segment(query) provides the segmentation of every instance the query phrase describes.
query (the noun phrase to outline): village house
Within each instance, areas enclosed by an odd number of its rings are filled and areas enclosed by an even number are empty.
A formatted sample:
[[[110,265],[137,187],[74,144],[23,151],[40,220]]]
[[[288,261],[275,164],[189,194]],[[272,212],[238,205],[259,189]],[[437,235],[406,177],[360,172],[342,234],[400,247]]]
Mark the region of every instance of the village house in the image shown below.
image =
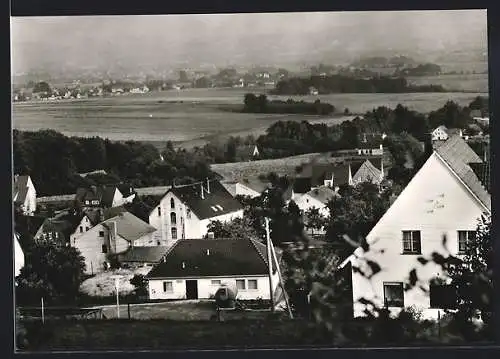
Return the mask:
[[[308,192],[312,189],[322,186],[331,187],[335,192],[345,185],[354,186],[360,183],[369,181],[375,184],[379,185],[385,180],[384,159],[382,156],[357,159],[340,163],[328,163],[312,162],[305,165],[301,168],[294,181],[294,199]]]
[[[118,214],[99,223],[85,232],[73,238],[71,245],[79,250],[85,259],[86,269],[86,273],[93,274],[101,272],[109,268],[111,259],[113,255],[125,252],[131,247],[138,246],[150,246],[161,245],[154,241],[154,233],[156,229],[127,211]]]
[[[123,268],[151,267],[159,263],[164,257],[170,247],[164,246],[147,246],[141,247],[133,246],[135,247],[130,247],[127,251],[118,255],[118,261]]]
[[[353,268],[370,272],[368,260],[380,265],[381,270],[369,279],[357,270],[352,270],[352,280],[354,316],[358,317],[365,315],[365,309],[371,310],[360,299],[372,300],[378,308],[386,307],[395,315],[403,308],[412,307],[423,310],[424,318],[437,318],[439,309],[431,305],[430,298],[439,287],[435,285],[448,279],[440,266],[431,263],[423,266],[417,261],[420,256],[429,257],[434,251],[444,256],[461,254],[468,242],[474,240],[478,220],[483,213],[491,214],[491,198],[482,181],[485,171],[481,159],[466,143],[460,136],[452,136],[435,149],[433,153],[370,232],[366,239],[370,247],[366,253],[360,247],[340,266],[344,268],[349,262]],[[404,286],[408,280],[410,271],[415,268],[421,282],[411,290],[405,291]]]
[[[465,137],[462,129],[458,129],[454,128],[448,129],[446,126],[442,125],[432,131],[431,136],[433,142],[436,141],[446,141],[449,137],[457,135],[463,138],[467,139]]]
[[[159,230],[161,241],[167,245],[179,239],[190,238],[201,238],[206,235],[208,226],[211,221],[219,221],[224,222],[243,217],[243,207],[226,189],[218,180],[208,180],[191,185],[179,187],[172,187],[163,197],[158,205],[153,208],[149,215],[149,223]]]
[[[16,232],[14,232],[14,264],[14,277],[17,277],[20,273],[21,269],[24,267],[25,263],[25,255],[19,240],[20,239],[20,235]]]
[[[384,154],[383,141],[388,136],[384,133],[363,133],[363,134],[360,140],[360,146],[354,150],[359,155],[382,156]]]
[[[147,275],[149,295],[149,299],[211,299],[222,284],[231,285],[238,289],[237,299],[243,300],[270,299],[269,271],[265,245],[253,239],[187,239],[178,241],[165,256],[164,260],[154,267]],[[272,271],[272,287],[274,293],[278,285],[277,263],[273,260]]]
[[[75,200],[81,207],[94,207],[109,208],[121,206],[123,204],[132,202],[135,197],[135,194],[130,186],[120,186],[126,191],[125,195],[120,191],[119,187],[115,186],[100,186],[102,187],[92,186],[89,188],[79,188],[76,193]]]
[[[269,181],[265,181],[258,178],[246,178],[239,181],[221,182],[226,189],[233,197],[240,196],[248,196],[252,198],[258,197],[262,195],[271,185]]]
[[[329,211],[327,207],[327,203],[339,194],[330,187],[326,186],[319,186],[319,187],[312,189],[308,192],[294,198],[295,202],[302,212],[302,213],[306,213],[309,209],[313,208],[317,208],[322,216],[325,217],[329,216]]]
[[[14,206],[24,214],[27,215],[33,215],[36,210],[36,190],[30,176],[26,175],[15,175],[13,185],[13,200]]]

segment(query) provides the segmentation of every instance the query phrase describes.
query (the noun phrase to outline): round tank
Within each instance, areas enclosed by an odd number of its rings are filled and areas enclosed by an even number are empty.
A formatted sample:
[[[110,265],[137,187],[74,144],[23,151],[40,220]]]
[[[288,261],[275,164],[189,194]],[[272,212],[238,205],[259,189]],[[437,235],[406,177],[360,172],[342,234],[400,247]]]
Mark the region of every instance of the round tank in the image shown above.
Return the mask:
[[[228,284],[222,284],[217,290],[214,296],[216,303],[219,307],[234,307],[234,305],[238,291],[236,285]]]

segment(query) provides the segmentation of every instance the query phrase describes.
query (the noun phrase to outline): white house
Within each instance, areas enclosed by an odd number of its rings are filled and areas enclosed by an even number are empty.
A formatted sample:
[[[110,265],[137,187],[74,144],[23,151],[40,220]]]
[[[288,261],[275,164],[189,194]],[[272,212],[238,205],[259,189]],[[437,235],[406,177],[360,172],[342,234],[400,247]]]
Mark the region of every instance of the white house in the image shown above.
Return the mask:
[[[221,285],[228,284],[238,287],[237,299],[243,300],[264,299],[270,299],[269,272],[265,245],[252,239],[186,239],[177,241],[176,243],[165,256],[164,260],[157,265],[147,274],[149,295],[149,299],[211,299]],[[273,261],[272,287],[274,294],[279,282],[276,262]]]
[[[158,205],[150,212],[149,219],[149,223],[154,227],[158,229],[158,240],[162,241],[163,245],[171,245],[173,241],[186,238],[201,238],[207,234],[208,225],[213,221],[219,221],[224,222],[243,217],[243,207],[226,189],[218,180],[208,180],[206,181],[191,185],[171,188],[163,197]]]
[[[117,186],[105,186],[99,187],[93,186],[90,188],[78,188],[75,199],[84,207],[90,207],[111,208],[121,206],[126,203],[132,202],[135,197],[135,194],[130,186],[122,187],[126,191],[124,195]]]
[[[129,212],[123,212],[96,225],[85,232],[77,236],[72,238],[70,245],[79,249],[82,255],[85,259],[86,269],[86,273],[93,274],[101,272],[108,268],[110,255],[119,254],[127,251],[130,247],[139,246],[149,246],[160,245],[162,244],[154,241],[154,233],[156,229],[138,218]]]
[[[28,215],[33,215],[36,210],[36,190],[30,176],[25,175],[21,176],[19,175],[14,175],[13,192],[13,201],[14,205],[20,209],[23,214]]]
[[[264,191],[270,187],[270,183],[266,182],[259,179],[244,179],[238,182],[226,182],[222,184],[231,195],[236,196],[240,195],[243,196],[248,196],[253,198],[261,196]]]
[[[431,135],[433,141],[444,141],[448,139],[448,131],[447,129],[443,124],[432,131]]]
[[[21,246],[19,242],[19,234],[15,232],[14,233],[14,264],[14,277],[16,277],[19,275],[21,270],[24,266],[25,262],[25,258],[24,253]]]
[[[491,212],[491,197],[472,168],[482,161],[460,136],[452,136],[438,147],[367,236],[367,241],[370,246],[368,253],[359,248],[340,267],[350,262],[353,266],[370,272],[367,260],[375,262],[381,267],[381,271],[375,274],[369,279],[356,271],[352,271],[352,280],[354,311],[354,316],[363,316],[366,305],[361,303],[361,298],[373,301],[377,307],[388,307],[392,313],[396,314],[404,307],[413,306],[423,311],[424,317],[435,318],[438,314],[438,309],[430,307],[430,294],[417,286],[407,292],[403,289],[408,280],[410,271],[415,268],[423,289],[430,290],[430,281],[439,278],[446,281],[446,274],[435,264],[421,265],[417,260],[420,256],[429,257],[434,251],[446,256],[459,254],[466,242],[474,238],[478,220],[482,214]],[[447,243],[443,243],[443,236],[447,237]]]
[[[329,216],[329,211],[327,207],[327,204],[330,199],[334,198],[337,194],[332,188],[325,186],[321,186],[316,188],[315,188],[304,194],[295,196],[294,199],[295,202],[301,211],[306,212],[312,208],[317,208],[322,216],[325,217]]]

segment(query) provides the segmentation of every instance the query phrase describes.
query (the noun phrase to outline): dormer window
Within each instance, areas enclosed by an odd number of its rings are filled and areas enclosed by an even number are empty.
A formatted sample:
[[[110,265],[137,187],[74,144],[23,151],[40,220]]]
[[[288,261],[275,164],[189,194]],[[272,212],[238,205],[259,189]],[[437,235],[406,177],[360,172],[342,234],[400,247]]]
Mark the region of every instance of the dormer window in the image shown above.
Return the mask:
[[[219,205],[216,205],[215,207],[222,211],[223,209],[223,207]]]
[[[215,212],[219,211],[218,210],[215,206],[211,206],[211,209]]]

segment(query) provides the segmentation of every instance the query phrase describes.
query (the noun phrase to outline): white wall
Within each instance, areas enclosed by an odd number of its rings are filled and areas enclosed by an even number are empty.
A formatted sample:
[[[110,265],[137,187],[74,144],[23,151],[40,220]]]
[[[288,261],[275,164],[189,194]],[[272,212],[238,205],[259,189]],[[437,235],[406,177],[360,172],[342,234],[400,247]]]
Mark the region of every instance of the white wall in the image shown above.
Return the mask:
[[[172,238],[172,225],[170,216],[171,212],[176,212],[176,217],[177,239],[188,238],[192,239],[201,238],[207,233],[207,227],[211,220],[229,221],[234,218],[239,218],[243,217],[243,209],[220,216],[216,216],[209,219],[200,220],[189,208],[176,197],[173,193],[168,192],[160,202],[160,204],[153,209],[149,216],[149,224],[158,229],[160,233],[157,237],[161,237],[162,245],[172,245],[177,240]],[[173,210],[171,207],[171,199],[174,199],[175,207]],[[158,208],[160,208],[160,216],[158,216]]]
[[[70,241],[73,246],[75,239],[82,235],[92,228],[93,226],[88,217],[84,216],[81,221],[79,225],[77,227],[74,233],[70,235]]]
[[[449,169],[433,154],[411,181],[366,238],[371,243],[370,250],[363,258],[377,262],[383,270],[369,280],[357,273],[353,273],[353,295],[355,316],[362,316],[365,306],[359,303],[358,299],[363,297],[375,301],[381,308],[383,304],[383,282],[406,282],[410,271],[416,267],[418,277],[423,280],[423,286],[428,289],[429,281],[436,276],[444,277],[444,273],[435,265],[421,266],[417,261],[418,255],[402,255],[402,230],[421,230],[421,254],[427,257],[433,252],[457,254],[458,250],[458,230],[476,230],[477,220],[485,209],[477,202],[463,185],[457,180]],[[428,294],[417,288],[404,293],[404,303],[406,307],[413,306],[423,309],[425,317],[437,317],[437,309],[430,309],[430,303]],[[353,259],[352,265],[365,268],[364,261]],[[442,244],[445,233],[448,239],[446,249]]]
[[[114,252],[109,240],[110,234],[108,229],[100,223],[86,232],[72,239],[71,245],[79,250],[85,259],[86,269],[85,273],[89,274],[102,272],[104,269],[104,264],[107,260],[107,254]],[[116,253],[120,253],[127,250],[129,247],[129,242],[120,236],[116,236]],[[102,245],[106,244],[108,249],[107,253],[102,253]],[[103,237],[98,236],[100,231],[105,232]]]
[[[300,209],[304,211],[304,213],[311,208],[318,208],[321,215],[325,217],[329,216],[329,211],[325,204],[307,194],[304,194],[294,200]]]
[[[14,257],[15,261],[14,276],[17,277],[20,273],[21,269],[24,267],[25,261],[24,253],[19,243],[18,235],[14,234]]]
[[[199,278],[165,279],[149,279],[149,295],[150,299],[186,299],[186,287],[185,280],[196,279],[198,283],[198,299],[211,299],[220,285],[212,285],[211,280],[220,280],[222,284],[226,283],[236,286],[236,279],[244,279],[247,289],[243,290],[238,290],[237,299],[245,300],[262,299],[270,299],[269,286],[269,281],[267,276],[243,276],[239,277],[221,277]],[[173,292],[163,292],[163,282],[170,281],[173,285]],[[257,279],[257,290],[252,290],[248,289],[248,279]],[[278,280],[277,275],[273,275],[273,291],[275,291],[278,284]]]
[[[447,140],[448,136],[448,135],[446,132],[439,128],[436,128],[432,133],[432,140]]]
[[[158,238],[162,238],[158,236],[159,232],[160,231],[154,231],[156,232],[149,233],[134,241],[133,246],[136,247],[145,247],[162,245],[162,241]],[[160,244],[157,243],[160,242]]]

